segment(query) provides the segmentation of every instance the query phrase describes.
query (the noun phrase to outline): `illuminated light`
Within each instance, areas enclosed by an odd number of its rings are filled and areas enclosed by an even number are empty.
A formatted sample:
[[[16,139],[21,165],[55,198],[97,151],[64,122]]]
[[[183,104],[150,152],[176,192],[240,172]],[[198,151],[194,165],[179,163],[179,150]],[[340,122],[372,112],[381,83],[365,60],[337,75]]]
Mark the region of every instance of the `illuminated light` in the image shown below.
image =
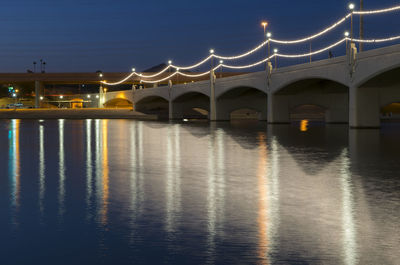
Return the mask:
[[[172,64],[172,60],[169,60],[168,63],[170,66]]]
[[[42,96],[40,96],[40,100],[43,100],[45,98]]]
[[[137,70],[134,68],[132,68],[132,72],[135,72]]]
[[[271,38],[272,37],[272,33],[270,32],[269,32],[266,34],[267,38]]]
[[[103,74],[101,73],[100,72],[99,77],[103,77]]]
[[[91,98],[91,95],[87,95],[87,98]]]
[[[210,60],[212,58],[216,56],[213,54],[210,55],[206,58],[198,63],[190,66],[178,66],[172,65],[170,66],[176,69],[180,69],[187,70],[191,69],[196,68]]]
[[[63,99],[63,96],[59,96],[60,99]]]
[[[400,39],[400,36],[395,36],[393,37],[381,39],[370,39],[366,40],[356,39],[352,39],[353,42],[366,43],[376,43],[392,41]],[[348,40],[350,39],[348,38],[347,38]]]
[[[308,131],[308,129],[309,121],[307,120],[302,120],[300,123],[300,131],[304,132]]]
[[[222,64],[223,64],[223,60],[220,60],[219,63]]]
[[[215,50],[214,49],[210,49],[209,53],[210,51],[210,54],[214,54]]]
[[[355,4],[354,3],[350,3],[348,6],[348,7],[350,10],[354,10],[355,6]]]
[[[127,76],[127,77],[120,81],[112,83],[107,83],[106,80],[101,81],[101,83],[108,85],[114,86],[112,85],[118,85],[126,81],[132,77],[132,76],[136,74],[135,72],[132,73]]]
[[[264,63],[268,61],[269,60],[270,60],[276,56],[275,54],[269,57],[252,64],[241,66],[235,66],[223,64],[221,66],[226,68],[233,69],[242,69],[251,68]]]
[[[148,78],[152,78],[160,75],[165,72],[173,66],[170,65],[164,68],[164,69],[157,73],[152,75],[143,75],[142,73],[140,74],[135,74],[141,77]]]
[[[347,31],[344,33],[345,37],[347,37],[351,34]]]
[[[253,49],[245,53],[235,56],[226,56],[214,55],[215,58],[225,60],[233,60],[242,58],[254,53],[263,47],[267,44],[268,44],[269,40],[267,41],[265,41]]]
[[[278,57],[289,58],[294,58],[307,57],[321,53],[331,49],[341,44],[347,40],[347,38],[343,38],[343,39],[325,48],[309,53],[295,55],[279,54],[277,52],[276,56]]]
[[[184,122],[188,122],[188,119],[183,119]]]
[[[344,17],[329,27],[311,36],[300,39],[294,40],[282,40],[270,39],[271,42],[281,44],[296,44],[304,42],[309,41],[318,37],[334,29],[343,23],[349,18],[350,18],[351,14],[349,14]]]
[[[96,95],[97,100],[99,97],[99,95]]]
[[[396,6],[394,7],[378,10],[362,11],[354,11],[353,14],[362,15],[378,14],[381,13],[391,12],[395,11],[400,10],[400,6]]]
[[[17,93],[20,91],[17,89],[14,91]]]
[[[273,51],[275,52],[273,53],[277,53],[278,51],[278,49],[276,47]]]
[[[264,21],[260,24],[265,28],[268,26],[268,22]]]
[[[11,95],[14,97],[18,96],[14,93]]]

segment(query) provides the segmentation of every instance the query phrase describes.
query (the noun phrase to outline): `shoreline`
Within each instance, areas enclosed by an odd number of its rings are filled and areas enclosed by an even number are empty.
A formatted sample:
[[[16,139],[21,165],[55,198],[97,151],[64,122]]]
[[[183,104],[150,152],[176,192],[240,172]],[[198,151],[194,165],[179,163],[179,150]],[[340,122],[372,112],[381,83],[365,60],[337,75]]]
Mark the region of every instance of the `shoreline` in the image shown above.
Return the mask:
[[[138,112],[131,109],[109,109],[100,108],[96,109],[0,109],[0,119],[124,119],[147,120],[157,120],[160,118],[156,115],[150,115]]]

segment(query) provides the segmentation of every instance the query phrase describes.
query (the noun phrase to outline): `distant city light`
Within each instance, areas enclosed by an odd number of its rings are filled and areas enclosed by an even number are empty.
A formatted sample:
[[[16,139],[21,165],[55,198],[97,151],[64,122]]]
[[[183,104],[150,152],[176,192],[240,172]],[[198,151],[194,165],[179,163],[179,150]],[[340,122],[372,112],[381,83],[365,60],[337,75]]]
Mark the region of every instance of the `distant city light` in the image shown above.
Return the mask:
[[[99,95],[96,95],[96,98],[99,98]]]
[[[63,99],[63,96],[62,95],[58,98]]]
[[[17,96],[16,93],[13,93],[12,96],[15,97]]]
[[[45,98],[42,96],[40,96],[40,100],[43,100]]]
[[[91,98],[91,95],[87,95],[87,98]]]

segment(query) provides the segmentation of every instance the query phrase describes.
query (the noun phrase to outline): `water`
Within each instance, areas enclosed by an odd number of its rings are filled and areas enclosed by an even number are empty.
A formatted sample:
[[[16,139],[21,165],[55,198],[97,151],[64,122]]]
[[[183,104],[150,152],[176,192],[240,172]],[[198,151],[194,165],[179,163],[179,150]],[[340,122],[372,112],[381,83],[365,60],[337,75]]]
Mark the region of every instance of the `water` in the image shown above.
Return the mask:
[[[174,124],[123,120],[48,120],[44,121],[4,120],[0,122],[0,250],[0,264],[276,264],[400,264],[400,139],[400,127],[395,124],[387,124],[380,130],[350,130],[342,125],[301,124],[268,126],[263,123],[223,123],[219,124],[195,123]]]

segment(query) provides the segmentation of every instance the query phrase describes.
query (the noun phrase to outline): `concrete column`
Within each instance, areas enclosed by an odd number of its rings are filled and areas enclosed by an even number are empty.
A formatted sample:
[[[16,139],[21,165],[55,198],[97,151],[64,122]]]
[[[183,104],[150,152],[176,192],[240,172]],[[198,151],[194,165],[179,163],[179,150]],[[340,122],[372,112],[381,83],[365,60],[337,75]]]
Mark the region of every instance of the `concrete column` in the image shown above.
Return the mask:
[[[216,121],[217,119],[217,110],[216,106],[215,89],[215,75],[214,70],[211,70],[210,77],[210,91],[211,89],[210,98],[210,117],[209,117],[211,121]]]
[[[289,103],[288,96],[282,95],[273,95],[271,92],[268,96],[268,102],[267,106],[268,110],[268,123],[290,123]]]
[[[35,81],[35,108],[40,108],[40,99],[42,92],[43,87],[43,83],[39,81]]]
[[[349,106],[350,104],[349,118],[350,128],[380,128],[380,116],[379,93],[379,89],[375,87],[360,87],[362,88],[350,87],[350,93]]]
[[[104,98],[103,93],[104,95],[103,91],[103,87],[104,86],[100,85],[99,90],[99,95],[98,104],[98,108],[103,108],[103,103],[104,101],[103,96]]]

